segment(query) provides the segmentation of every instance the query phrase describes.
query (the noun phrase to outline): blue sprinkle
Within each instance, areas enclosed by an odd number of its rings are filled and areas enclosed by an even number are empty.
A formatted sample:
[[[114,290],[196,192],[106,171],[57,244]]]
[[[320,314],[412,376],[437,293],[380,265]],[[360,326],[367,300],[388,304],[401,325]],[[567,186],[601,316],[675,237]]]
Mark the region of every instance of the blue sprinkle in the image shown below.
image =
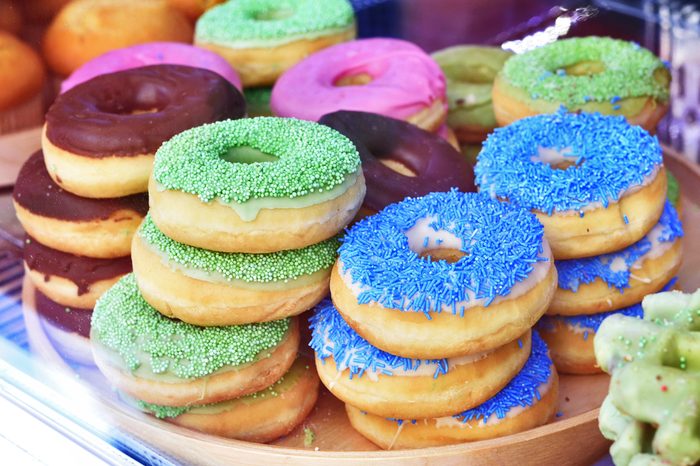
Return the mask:
[[[443,240],[441,239],[437,239],[436,241],[436,245],[439,245],[443,243]]]
[[[539,99],[539,94],[535,93],[532,93],[530,96],[532,100],[536,100]]]
[[[517,341],[518,341],[519,348],[521,349],[523,348],[523,344],[521,339],[519,337]]]
[[[421,198],[409,198],[399,203],[390,205],[377,214],[363,219],[348,230],[339,251],[339,259],[344,273],[348,273],[353,282],[366,287],[357,297],[360,304],[378,303],[387,308],[413,312],[422,312],[429,318],[431,312],[454,312],[456,303],[460,305],[459,314],[464,315],[463,303],[473,298],[481,301],[473,303],[487,306],[500,296],[507,296],[516,284],[527,279],[533,269],[533,263],[547,259],[542,256],[543,227],[532,213],[512,203],[503,203],[490,198],[486,193],[463,193],[454,190],[443,193],[433,193]],[[409,247],[406,232],[420,220],[426,218],[435,219],[428,227],[436,232],[447,232],[459,238],[466,255],[454,264],[441,260],[432,261],[423,259]]]
[[[666,60],[662,60],[662,62],[665,68],[670,70],[671,69],[671,65],[670,61]]]
[[[585,104],[586,103],[592,101],[592,97],[588,96],[583,96],[583,100]]]
[[[629,220],[627,216],[628,215],[623,215],[623,220],[625,224],[629,224]]]
[[[638,241],[622,250],[607,254],[587,258],[555,261],[558,274],[558,284],[559,288],[577,292],[580,284],[589,284],[598,279],[603,280],[610,287],[615,287],[622,293],[628,288],[631,275],[630,269],[634,263],[642,259],[652,248],[650,233]],[[683,229],[677,212],[670,202],[666,200],[659,222],[654,228],[662,228],[661,232],[657,239],[661,242],[671,242],[683,236]],[[628,270],[612,270],[613,263],[623,260]],[[624,216],[625,224],[629,220]]]
[[[582,218],[584,217],[585,213],[582,209],[580,212],[579,210],[579,217]]]
[[[618,103],[617,105],[613,105],[613,110],[620,110],[621,107]]]
[[[426,247],[428,246],[429,242],[429,237],[425,237],[423,242],[423,246]]]
[[[360,377],[366,372],[378,372],[384,375],[392,376],[395,370],[413,371],[424,365],[435,366],[433,377],[435,378],[448,373],[449,367],[448,359],[425,360],[400,357],[383,351],[373,346],[353,330],[345,321],[335,308],[329,299],[324,299],[315,309],[314,313],[309,319],[312,332],[311,340],[309,345],[316,353],[317,357],[323,361],[331,356],[339,370],[349,369],[349,378]]]
[[[610,103],[613,104],[615,104],[617,102],[621,100],[622,99],[618,96],[614,96],[610,99]]]
[[[559,411],[558,411],[555,416],[557,417],[555,418],[559,418],[563,416],[563,412]]]
[[[551,214],[555,212],[578,211],[592,203],[599,202],[605,205],[616,202],[623,193],[632,187],[640,184],[662,165],[661,148],[656,138],[638,126],[629,125],[623,116],[607,116],[596,113],[569,114],[560,109],[557,113],[539,115],[522,119],[492,132],[484,143],[475,168],[476,182],[482,192],[490,193],[493,197],[510,200],[527,208]],[[553,148],[570,148],[574,154],[585,154],[585,162],[564,170],[553,169],[549,164],[531,161],[532,154],[537,154],[540,147]]]
[[[587,330],[585,332],[584,330],[583,337],[584,341],[586,341],[588,339],[589,333]]]
[[[557,69],[556,72],[557,76],[565,76],[567,75],[566,70],[562,69]]]

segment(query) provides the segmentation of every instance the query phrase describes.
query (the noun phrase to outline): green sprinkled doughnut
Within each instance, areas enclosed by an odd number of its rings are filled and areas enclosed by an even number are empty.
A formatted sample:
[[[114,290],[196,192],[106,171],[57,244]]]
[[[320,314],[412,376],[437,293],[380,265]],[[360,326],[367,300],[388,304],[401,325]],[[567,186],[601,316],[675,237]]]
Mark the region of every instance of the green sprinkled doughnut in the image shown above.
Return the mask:
[[[354,14],[351,4],[346,0],[234,0],[209,10],[198,19],[195,33],[196,41],[230,45],[239,41],[268,40],[282,40],[289,42],[303,38],[314,38],[331,30],[347,28],[354,23]]]
[[[195,269],[218,274],[230,281],[241,280],[246,282],[265,283],[292,280],[330,267],[334,264],[340,244],[338,239],[334,238],[297,250],[289,250],[263,254],[225,253],[195,247],[174,241],[159,230],[148,214],[137,232],[147,243],[165,255],[168,259],[187,269]]]
[[[491,93],[494,79],[506,61],[512,54],[501,49],[493,47],[469,46],[456,46],[435,52],[432,56],[444,72],[447,82],[448,112],[448,125],[455,130],[465,126],[479,128],[485,131],[495,128],[497,124],[493,110]]]
[[[335,130],[317,123],[288,118],[261,117],[257,118],[223,121],[205,125],[185,131],[166,142],[157,151],[152,175],[161,188],[197,195],[201,201],[208,202],[217,199],[225,203],[244,203],[252,199],[269,198],[296,198],[310,194],[328,191],[344,182],[347,176],[356,173],[360,166],[359,154],[351,141]],[[232,153],[237,147],[254,155],[248,155],[244,152]]]
[[[261,352],[275,347],[283,341],[290,327],[290,319],[245,325],[224,327],[199,327],[165,317],[149,305],[141,296],[133,274],[128,274],[121,279],[98,300],[92,315],[91,338],[121,357],[129,370],[133,371],[145,365],[155,374],[169,374],[185,379],[204,377],[226,366],[240,366],[254,361]]]
[[[560,40],[511,58],[506,62],[502,71],[503,78],[510,86],[523,91],[534,101],[541,100],[566,106],[570,110],[576,110],[589,103],[607,104],[596,108],[586,108],[586,111],[597,111],[609,114],[611,110],[620,110],[620,105],[615,103],[626,98],[651,97],[665,103],[669,98],[669,76],[662,61],[651,52],[635,43],[603,37],[586,37]]]

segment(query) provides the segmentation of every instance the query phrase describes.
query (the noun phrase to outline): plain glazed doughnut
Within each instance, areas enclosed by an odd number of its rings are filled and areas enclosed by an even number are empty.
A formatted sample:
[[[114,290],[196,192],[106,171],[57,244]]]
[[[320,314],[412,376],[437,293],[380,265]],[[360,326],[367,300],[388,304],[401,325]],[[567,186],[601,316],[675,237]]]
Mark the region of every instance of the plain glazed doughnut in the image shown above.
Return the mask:
[[[241,93],[220,75],[208,70],[178,65],[153,65],[99,76],[83,83],[58,97],[47,114],[42,146],[48,171],[54,181],[63,188],[80,196],[96,198],[117,197],[146,191],[156,149],[165,141],[185,130],[204,124],[226,119],[241,118],[245,115],[245,103]]]
[[[200,327],[164,317],[142,299],[133,275],[129,274],[120,280],[97,301],[92,318],[91,338],[95,360],[99,369],[112,384],[132,397],[148,402],[168,406],[186,406],[192,404],[207,404],[231,399],[253,393],[271,385],[287,371],[296,357],[299,340],[298,323],[296,319],[286,319],[270,322],[228,327]]]
[[[382,416],[396,418],[425,418],[449,415],[469,409],[488,400],[507,384],[519,371],[525,363],[530,352],[530,330],[514,341],[494,350],[461,357],[426,360],[405,358],[392,355],[372,346],[349,327],[330,302],[324,300],[311,319],[312,337],[310,345],[316,353],[316,367],[322,381],[332,394],[345,402],[363,410]]]
[[[415,449],[501,437],[535,428],[546,423],[554,417],[558,403],[558,376],[547,353],[547,346],[534,331],[532,337],[532,351],[525,365],[510,383],[493,397],[481,405],[456,415],[436,418],[410,420],[390,419],[364,412],[346,403],[346,411],[353,427],[374,443],[384,449]]]
[[[175,424],[212,435],[243,440],[250,442],[268,442],[289,433],[308,416],[315,404],[318,394],[319,380],[308,359],[298,358],[287,373],[269,387],[257,392],[240,398],[202,406],[173,407],[157,405],[136,401],[139,408]]]
[[[486,139],[475,168],[476,182],[480,190],[494,197],[516,203],[532,210],[543,225],[554,256],[557,260],[594,256],[622,249],[638,241],[650,231],[661,215],[666,197],[666,178],[659,141],[640,127],[629,125],[624,118],[597,114],[569,114],[562,110],[554,114],[539,115],[523,119],[503,128],[498,128]]]
[[[419,197],[433,192],[448,191],[454,187],[463,192],[475,191],[472,167],[457,150],[441,137],[427,132],[409,123],[372,113],[348,111],[338,111],[322,117],[318,122],[336,130],[348,137],[356,146],[360,155],[367,191],[363,205],[363,213],[368,214],[377,212],[392,203],[399,202],[408,197]],[[396,169],[390,167],[393,163]]]
[[[111,259],[102,259],[78,256],[53,249],[43,245],[30,236],[26,236],[23,253],[26,274],[38,290],[54,301],[64,306],[88,309],[92,309],[98,298],[122,276],[130,272],[132,268],[130,256]]]
[[[670,201],[666,201],[659,223],[651,229],[649,233],[639,241],[619,251],[589,258],[554,261],[558,274],[558,287],[547,314],[552,315],[571,315],[590,314],[618,309],[630,306],[641,301],[644,296],[657,292],[677,273],[681,263],[683,229],[679,218]]]
[[[92,59],[73,72],[61,85],[61,93],[65,92],[79,84],[101,75],[147,66],[165,64],[180,65],[206,69],[215,72],[223,77],[239,90],[243,89],[241,81],[236,71],[220,56],[212,52],[186,44],[171,42],[152,42],[111,51]]]
[[[364,218],[348,230],[339,251],[339,257],[331,275],[331,295],[336,308],[352,328],[371,344],[391,354],[412,358],[429,359],[460,356],[494,349],[514,340],[531,328],[548,307],[556,287],[556,272],[542,226],[534,215],[516,205],[492,200],[485,194],[453,192],[433,194],[420,198],[411,198],[389,206],[376,215]]]
[[[272,85],[282,73],[309,55],[340,42],[351,40],[355,37],[354,13],[351,4],[346,0],[237,0],[213,8],[202,15],[197,22],[194,41],[196,45],[213,51],[225,58],[240,73],[245,87]]]
[[[519,119],[538,114],[555,112],[563,105],[570,111],[594,112],[609,115],[623,115],[631,125],[639,125],[651,133],[655,132],[656,126],[668,109],[670,73],[662,61],[652,53],[635,43],[603,37],[586,37],[560,40],[510,58],[505,64],[495,81],[493,91],[493,102],[496,118],[501,126],[505,126]]]
[[[372,38],[358,40],[330,47],[311,56],[297,64],[282,75],[272,89],[271,106],[274,115],[317,121],[324,115],[340,110],[364,111],[408,121],[430,132],[435,132],[443,125],[447,112],[444,75],[435,61],[416,45],[406,41],[395,39]]]
[[[135,276],[144,299],[164,315],[177,318],[195,325],[232,325],[275,320],[299,314],[311,308],[328,294],[330,272],[336,258],[339,241],[334,238],[301,249],[262,254],[226,253],[202,249],[176,242],[160,232],[148,215],[133,240],[132,255]]]
[[[183,132],[166,143],[158,150],[149,189],[152,220],[166,236],[179,242],[206,249],[227,252],[264,253],[290,249],[300,249],[333,237],[350,222],[360,208],[365,192],[365,184],[356,147],[345,136],[323,125],[289,118],[260,117],[215,123]]]
[[[80,197],[66,191],[54,182],[46,169],[42,152],[38,151],[27,160],[20,170],[13,191],[13,202],[17,217],[28,234],[44,245],[54,249],[76,255],[99,258],[115,258],[128,256],[130,252],[131,239],[148,210],[148,196],[144,194],[136,194],[124,197],[108,199],[92,199]]]

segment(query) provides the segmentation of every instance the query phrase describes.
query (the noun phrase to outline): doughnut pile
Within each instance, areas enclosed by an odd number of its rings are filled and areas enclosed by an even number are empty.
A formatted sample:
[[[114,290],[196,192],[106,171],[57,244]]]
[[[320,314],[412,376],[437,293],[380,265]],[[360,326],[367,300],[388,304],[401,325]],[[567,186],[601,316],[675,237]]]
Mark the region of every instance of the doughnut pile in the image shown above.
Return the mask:
[[[604,318],[611,314],[639,315],[639,303],[645,295],[659,291],[672,281],[681,264],[683,230],[676,210],[666,198],[667,178],[658,141],[641,127],[631,125],[621,116],[607,116],[596,113],[567,113],[562,109],[555,113],[524,118],[494,132],[488,138],[479,156],[475,171],[478,188],[497,198],[516,203],[530,209],[544,225],[545,234],[551,245],[558,274],[558,287],[547,313],[538,326],[542,336],[549,344],[557,369],[563,373],[586,374],[600,372],[593,351],[592,338]]]
[[[450,191],[397,202],[353,225],[346,233],[331,278],[331,299],[318,306],[311,320],[312,336],[311,345],[316,355],[316,366],[322,383],[345,404],[352,426],[382,448],[416,448],[489,438],[528,429],[549,421],[557,407],[558,378],[544,342],[532,327],[548,307],[556,288],[556,271],[542,225],[535,216],[517,205],[491,200],[487,195]]]
[[[339,245],[337,234],[350,222],[360,208],[365,189],[359,154],[350,140],[331,128],[312,122],[270,117],[220,121],[186,130],[166,141],[157,151],[149,185],[150,210],[133,238],[131,251],[133,271],[102,295],[93,312],[91,336],[96,364],[132,405],[176,424],[217,435],[263,443],[287,434],[310,413],[318,394],[319,380],[309,361],[296,357],[300,339],[297,315],[315,306],[328,293],[330,276]]]
[[[578,111],[624,116],[630,124],[639,125],[650,132],[654,132],[658,123],[668,110],[669,98],[670,72],[661,60],[648,50],[635,43],[604,37],[586,37],[560,40],[508,59],[495,80],[493,91],[493,102],[496,119],[502,126],[528,116],[555,112],[563,105],[571,112]]]
[[[609,393],[600,411],[599,426],[604,436],[613,442],[610,452],[616,465],[625,466],[635,464],[663,464],[692,465],[700,463],[700,441],[697,431],[700,417],[700,291],[690,294],[667,292],[646,296],[642,302],[643,320],[614,315],[604,321],[595,338],[595,355],[601,368],[612,375]]]

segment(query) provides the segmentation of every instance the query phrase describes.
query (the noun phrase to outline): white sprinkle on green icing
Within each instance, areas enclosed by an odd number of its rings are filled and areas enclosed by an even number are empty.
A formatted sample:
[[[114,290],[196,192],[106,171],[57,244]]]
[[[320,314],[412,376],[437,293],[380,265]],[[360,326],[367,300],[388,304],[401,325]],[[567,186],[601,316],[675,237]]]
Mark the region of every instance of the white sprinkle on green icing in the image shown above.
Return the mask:
[[[195,37],[198,42],[227,43],[242,41],[293,38],[324,31],[350,27],[354,21],[354,14],[351,4],[346,0],[235,0],[211,9],[201,16],[196,25]]]
[[[292,280],[331,267],[335,261],[340,243],[338,239],[334,238],[297,250],[289,250],[262,254],[226,253],[199,248],[174,241],[159,230],[148,214],[139,230],[139,234],[148,244],[161,252],[171,261],[187,269],[196,269],[220,275],[229,281],[240,280],[247,282],[264,283]]]
[[[245,325],[222,327],[200,327],[165,317],[148,304],[141,296],[133,274],[128,274],[121,279],[98,300],[92,315],[91,337],[122,358],[126,367],[132,372],[144,366],[149,368],[154,374],[170,374],[183,379],[203,377],[227,366],[238,366],[253,362],[262,352],[272,349],[282,342],[290,326],[290,319]]]
[[[505,64],[502,72],[506,80],[514,87],[525,90],[532,98],[561,103],[571,108],[591,102],[607,102],[634,97],[650,96],[666,102],[670,96],[668,82],[659,82],[654,77],[655,71],[665,68],[663,62],[651,52],[635,43],[604,37],[586,37],[560,40],[520,55],[513,56]],[[599,62],[604,66],[604,70],[595,74],[571,75],[566,73],[565,68],[584,62]]]
[[[222,121],[205,125],[185,131],[166,142],[157,151],[154,164],[153,176],[163,189],[181,191],[198,196],[204,203],[217,199],[225,203],[244,203],[252,199],[269,198],[295,198],[318,192],[327,192],[344,181],[346,176],[357,172],[360,167],[359,155],[353,143],[340,133],[326,126],[291,118],[261,117],[257,118]],[[278,158],[274,161],[247,163],[230,162],[224,159],[232,148],[249,147]]]

